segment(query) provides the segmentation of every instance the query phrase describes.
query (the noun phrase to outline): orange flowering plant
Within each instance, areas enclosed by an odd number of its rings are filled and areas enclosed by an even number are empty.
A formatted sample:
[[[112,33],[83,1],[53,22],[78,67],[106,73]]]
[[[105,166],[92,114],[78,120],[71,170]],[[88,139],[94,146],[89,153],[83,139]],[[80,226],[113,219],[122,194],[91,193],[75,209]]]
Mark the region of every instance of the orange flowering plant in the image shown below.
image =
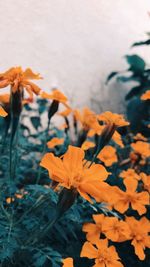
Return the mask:
[[[51,267],[119,267],[138,266],[147,267],[149,263],[150,251],[150,218],[149,214],[150,194],[149,164],[150,156],[150,150],[149,137],[140,132],[133,135],[130,129],[131,125],[126,119],[124,115],[108,111],[98,114],[89,107],[77,109],[70,105],[68,99],[62,91],[54,87],[50,93],[29,80],[42,78],[29,68],[23,71],[21,67],[14,67],[0,75],[0,86],[1,90],[0,99],[0,184],[1,191],[0,200],[0,239],[0,262],[3,267],[24,266]],[[4,94],[3,87],[10,87],[10,93]]]

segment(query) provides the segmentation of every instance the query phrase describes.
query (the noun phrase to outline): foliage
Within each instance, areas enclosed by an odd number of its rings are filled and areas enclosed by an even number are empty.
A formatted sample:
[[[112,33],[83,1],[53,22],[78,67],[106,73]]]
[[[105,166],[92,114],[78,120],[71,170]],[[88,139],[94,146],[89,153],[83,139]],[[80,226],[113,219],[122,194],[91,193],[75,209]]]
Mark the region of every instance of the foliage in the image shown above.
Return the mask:
[[[23,92],[23,83],[20,90],[18,75],[22,75],[29,79],[39,77],[29,69],[22,73],[20,68],[13,68],[13,76],[10,75],[10,71],[0,76],[0,85],[3,86],[7,75],[7,84],[11,79],[9,101],[5,101],[6,97],[1,98],[1,103],[8,115],[0,120],[0,187],[1,191],[0,200],[0,264],[4,267],[61,267],[64,258],[64,266],[70,267],[74,260],[74,266],[93,266],[94,262],[102,260],[109,266],[130,266],[145,267],[149,266],[150,250],[149,195],[150,191],[149,162],[150,154],[149,139],[139,133],[135,136],[131,133],[129,124],[122,115],[107,112],[96,114],[88,108],[84,108],[82,111],[73,109],[68,105],[66,97],[57,89],[48,94],[38,88],[38,97],[35,101],[32,94],[30,99],[24,99],[23,94],[16,95],[12,87],[18,85],[17,90]],[[16,106],[12,106],[11,98],[23,103],[16,112]],[[66,123],[60,126],[55,126],[58,116]],[[88,251],[99,250],[100,254],[90,255]],[[58,112],[60,105],[66,106],[64,111]],[[13,82],[15,72],[17,72],[17,82]],[[33,83],[30,83],[30,89],[34,90]],[[110,263],[109,254],[113,255]],[[132,230],[132,224],[137,226]],[[138,229],[138,233],[133,231]]]
[[[142,101],[141,97],[148,89],[149,91],[150,77],[150,70],[149,66],[145,61],[143,58],[136,54],[131,54],[133,55],[126,55],[125,57],[126,61],[129,66],[127,70],[118,72],[119,71],[117,71],[110,73],[107,79],[108,83],[112,78],[116,77],[117,81],[120,82],[126,83],[130,83],[132,87],[131,88],[129,92],[127,93],[125,98],[128,103],[127,110],[127,114],[128,118],[131,123],[132,127],[131,128],[133,132],[139,132],[141,128],[141,132],[149,136],[150,132],[150,130],[146,127],[149,122],[150,113],[149,98],[145,101]],[[131,47],[137,47],[145,45],[150,45],[150,40],[148,37],[148,40],[134,43]],[[138,120],[138,124],[136,123]]]

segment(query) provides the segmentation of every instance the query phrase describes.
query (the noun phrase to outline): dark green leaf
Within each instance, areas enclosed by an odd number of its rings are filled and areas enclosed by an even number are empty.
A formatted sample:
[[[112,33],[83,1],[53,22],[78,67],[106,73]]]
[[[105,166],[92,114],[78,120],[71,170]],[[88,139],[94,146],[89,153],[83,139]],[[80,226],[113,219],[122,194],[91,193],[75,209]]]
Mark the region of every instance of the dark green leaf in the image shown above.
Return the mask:
[[[128,94],[126,95],[125,100],[130,100],[131,98],[140,94],[143,88],[140,86],[135,86],[137,87],[132,88]]]
[[[31,120],[32,124],[36,130],[41,126],[40,117],[34,116],[32,118],[31,116]]]
[[[118,75],[119,72],[113,71],[115,72],[111,72],[108,76],[106,80],[106,84],[114,77],[117,75]]]
[[[138,73],[142,74],[140,73],[144,72],[145,66],[145,62],[142,58],[137,55],[129,55],[125,56],[125,57],[127,61],[130,66],[129,71],[133,71],[132,72],[137,74]]]
[[[150,45],[150,39],[147,39],[149,40],[137,42],[133,43],[132,47],[146,45]]]

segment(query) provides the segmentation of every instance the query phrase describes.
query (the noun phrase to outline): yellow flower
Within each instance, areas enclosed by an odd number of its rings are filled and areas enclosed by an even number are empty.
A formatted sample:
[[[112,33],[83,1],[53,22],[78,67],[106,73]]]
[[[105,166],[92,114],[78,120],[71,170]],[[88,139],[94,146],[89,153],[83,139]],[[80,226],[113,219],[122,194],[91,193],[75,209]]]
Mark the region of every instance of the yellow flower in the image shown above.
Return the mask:
[[[148,90],[141,96],[141,100],[150,100],[150,90]]]
[[[0,88],[3,88],[9,86],[7,85],[11,85],[12,93],[16,93],[18,90],[22,92],[23,88],[25,88],[27,92],[28,92],[31,98],[33,98],[33,93],[37,95],[39,94],[41,90],[38,86],[31,82],[29,81],[33,79],[39,80],[37,79],[41,79],[40,75],[38,74],[33,73],[31,69],[29,68],[27,68],[24,72],[21,67],[14,67],[5,72],[0,74]]]
[[[55,137],[53,138],[48,142],[47,143],[48,148],[54,148],[56,146],[62,145],[64,142],[64,138],[59,138]]]
[[[109,111],[107,111],[99,115],[98,116],[98,120],[101,121],[105,122],[107,124],[115,124],[117,128],[118,127],[121,127],[130,125],[129,124],[129,122],[125,121],[124,116],[121,114],[113,113]]]
[[[98,155],[97,158],[98,158],[107,166],[112,166],[112,164],[117,162],[118,160],[116,152],[116,149],[114,147],[110,146],[105,146]]]
[[[64,154],[62,159],[56,157],[51,153],[45,154],[40,164],[42,166],[48,170],[50,175],[51,179],[59,183],[59,185],[68,189],[75,189],[82,197],[91,202],[91,198],[89,196],[96,198],[100,198],[103,194],[102,188],[104,183],[103,181],[107,179],[108,173],[102,165],[98,164],[94,164],[89,168],[83,163],[85,153],[80,147],[69,146],[68,151]]]
[[[119,261],[120,259],[118,255],[114,246],[112,246],[108,247],[108,240],[106,239],[100,239],[96,242],[96,246],[93,245],[89,242],[85,242],[85,243],[82,248],[81,255],[79,256],[84,257],[86,257],[90,259],[95,259],[95,265],[92,266],[95,267],[123,267],[122,263]]]
[[[137,220],[133,217],[126,217],[126,221],[129,226],[130,230],[130,239],[132,240],[131,244],[133,245],[135,250],[135,254],[137,255],[140,260],[144,260],[145,259],[145,255],[144,251],[146,247],[150,248],[150,238],[149,234],[150,230],[150,224],[149,220],[145,217],[142,217],[139,221]]]

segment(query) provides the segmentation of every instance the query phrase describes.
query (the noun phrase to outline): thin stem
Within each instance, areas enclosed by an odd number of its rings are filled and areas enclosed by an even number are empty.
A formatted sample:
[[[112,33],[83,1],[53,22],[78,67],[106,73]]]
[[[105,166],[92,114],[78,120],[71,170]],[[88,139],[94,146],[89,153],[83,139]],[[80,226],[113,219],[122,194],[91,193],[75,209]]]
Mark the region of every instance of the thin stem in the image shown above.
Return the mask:
[[[46,151],[47,144],[47,140],[49,131],[50,123],[50,119],[48,119],[48,123],[47,128],[45,132],[45,139],[43,147],[42,156],[43,157]],[[36,184],[40,183],[38,182],[40,181],[42,168],[39,166],[38,174],[37,177]]]
[[[32,210],[36,209],[49,199],[49,194],[45,196],[43,196],[43,195],[38,198],[35,204],[32,205],[22,216],[15,224],[16,225],[22,222],[22,221],[25,217],[25,216],[31,212]]]
[[[10,182],[12,179],[12,152],[13,136],[13,116],[12,101],[12,92],[11,90],[10,99],[10,118],[11,122],[10,123],[10,136],[9,151],[9,172]]]
[[[89,166],[87,167],[90,168],[95,161],[95,160],[97,157],[100,151],[101,147],[101,136],[99,136],[98,141],[97,149],[94,155],[93,156],[92,160]]]

